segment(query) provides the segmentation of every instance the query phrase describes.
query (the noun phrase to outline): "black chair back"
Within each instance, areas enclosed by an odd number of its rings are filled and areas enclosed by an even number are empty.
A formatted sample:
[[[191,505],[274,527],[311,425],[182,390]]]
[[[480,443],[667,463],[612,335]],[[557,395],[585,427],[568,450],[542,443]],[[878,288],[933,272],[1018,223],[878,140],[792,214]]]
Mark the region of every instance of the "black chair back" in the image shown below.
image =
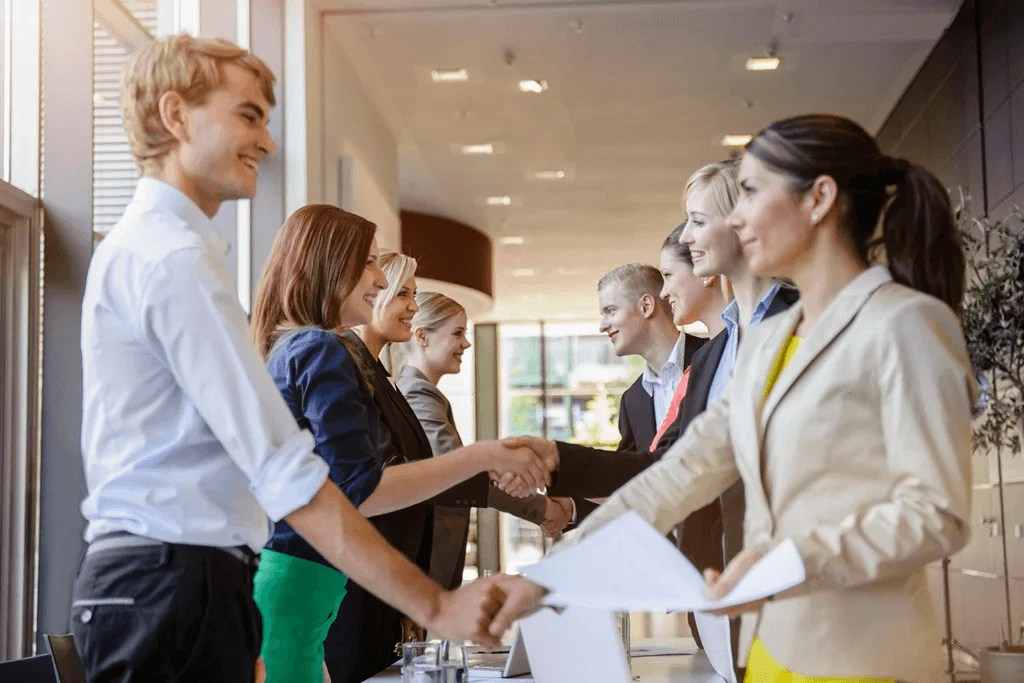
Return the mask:
[[[23,659],[0,662],[0,683],[59,683],[55,670],[53,659],[50,655],[40,655]]]
[[[79,656],[73,634],[64,635],[46,635],[45,638],[52,656],[57,676],[57,683],[86,683],[86,678],[84,666]]]

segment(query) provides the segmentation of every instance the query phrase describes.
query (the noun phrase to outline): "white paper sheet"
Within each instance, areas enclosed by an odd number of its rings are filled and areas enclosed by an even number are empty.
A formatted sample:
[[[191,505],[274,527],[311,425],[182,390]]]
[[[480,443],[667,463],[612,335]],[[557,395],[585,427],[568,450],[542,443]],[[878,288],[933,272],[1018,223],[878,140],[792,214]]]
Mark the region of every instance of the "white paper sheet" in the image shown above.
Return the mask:
[[[531,580],[549,589],[545,604],[560,606],[573,605],[609,611],[683,611],[702,612],[740,604],[770,596],[799,584],[805,580],[805,569],[795,545],[788,540],[779,544],[749,570],[728,595],[716,602],[705,598],[706,584],[700,572],[665,538],[652,526],[632,511],[607,525],[579,543],[547,557],[521,572]]]
[[[565,683],[569,681],[599,681],[603,683],[631,683],[632,678],[626,660],[623,645],[617,629],[613,612],[572,606],[559,613],[549,609],[542,609],[520,622],[520,628],[525,644],[534,683]]]
[[[717,674],[723,678],[727,683],[737,683],[735,672],[735,661],[733,656],[729,618],[698,612],[694,616],[705,652]]]

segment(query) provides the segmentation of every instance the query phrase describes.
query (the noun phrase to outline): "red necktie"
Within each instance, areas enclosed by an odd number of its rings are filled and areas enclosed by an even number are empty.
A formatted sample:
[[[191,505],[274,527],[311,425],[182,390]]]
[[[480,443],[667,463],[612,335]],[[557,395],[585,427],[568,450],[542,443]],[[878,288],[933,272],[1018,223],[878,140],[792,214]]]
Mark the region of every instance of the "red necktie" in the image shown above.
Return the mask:
[[[650,447],[650,452],[655,452],[659,442],[668,428],[677,418],[681,402],[686,392],[690,368],[687,367],[674,393],[666,415]]]

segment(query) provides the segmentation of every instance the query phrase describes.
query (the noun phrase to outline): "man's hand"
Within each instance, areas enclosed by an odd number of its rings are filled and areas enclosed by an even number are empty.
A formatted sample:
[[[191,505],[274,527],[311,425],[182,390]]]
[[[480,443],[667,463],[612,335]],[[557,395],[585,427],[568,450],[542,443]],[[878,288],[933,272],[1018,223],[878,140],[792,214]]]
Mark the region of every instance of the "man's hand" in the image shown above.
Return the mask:
[[[764,552],[758,548],[750,548],[742,551],[731,561],[722,573],[712,569],[705,569],[704,578],[708,584],[707,595],[708,599],[717,600],[723,598],[734,588],[737,583],[763,556]],[[712,615],[733,617],[748,612],[760,612],[766,600],[763,599],[710,612]]]
[[[493,622],[506,603],[507,597],[505,590],[494,580],[480,579],[453,591],[443,592],[438,599],[438,609],[427,625],[428,630],[442,638],[461,641],[472,640],[490,649],[498,648],[503,628],[495,637]]]
[[[549,497],[545,500],[547,504],[546,509],[545,519],[541,526],[546,536],[552,538],[559,534],[572,521],[573,503],[571,498],[555,498]]]
[[[539,457],[543,460],[548,471],[553,472],[559,468],[559,457],[557,447],[554,441],[535,436],[525,435],[523,436],[511,437],[507,438],[502,441],[505,445],[512,448],[525,447],[530,449]]]
[[[547,462],[531,449],[522,445],[518,446],[503,442],[488,442],[480,445],[487,448],[488,469],[492,473],[513,475],[521,479],[525,485],[533,490],[546,487],[550,482],[550,473],[552,469]]]
[[[522,576],[498,575],[481,580],[489,580],[500,586],[507,596],[504,605],[491,624],[490,629],[491,636],[498,639],[509,629],[513,622],[534,612],[540,607],[540,601],[548,591]]]

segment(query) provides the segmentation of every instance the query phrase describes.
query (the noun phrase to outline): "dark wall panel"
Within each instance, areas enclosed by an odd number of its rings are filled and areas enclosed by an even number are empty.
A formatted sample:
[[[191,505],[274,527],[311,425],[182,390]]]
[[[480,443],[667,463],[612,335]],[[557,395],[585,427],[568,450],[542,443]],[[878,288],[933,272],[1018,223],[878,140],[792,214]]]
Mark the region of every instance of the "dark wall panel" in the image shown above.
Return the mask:
[[[1015,203],[1024,205],[1024,0],[968,0],[879,132],[877,139],[885,152],[911,160],[936,172],[958,200],[960,187],[970,199],[971,214],[1005,218]],[[1024,620],[1024,468],[1014,466],[1020,457],[1004,459],[1004,475],[1007,480],[1001,490],[987,479],[976,481],[970,523],[973,531],[969,546],[952,558],[950,580],[952,628],[954,638],[971,649],[997,644],[1006,626],[1004,571],[1012,580],[1010,603],[1017,624]],[[996,472],[995,464],[986,453],[973,455],[981,461],[975,472]],[[999,522],[1000,494],[1005,502],[1006,529]],[[941,581],[941,571],[937,565],[931,573]]]

